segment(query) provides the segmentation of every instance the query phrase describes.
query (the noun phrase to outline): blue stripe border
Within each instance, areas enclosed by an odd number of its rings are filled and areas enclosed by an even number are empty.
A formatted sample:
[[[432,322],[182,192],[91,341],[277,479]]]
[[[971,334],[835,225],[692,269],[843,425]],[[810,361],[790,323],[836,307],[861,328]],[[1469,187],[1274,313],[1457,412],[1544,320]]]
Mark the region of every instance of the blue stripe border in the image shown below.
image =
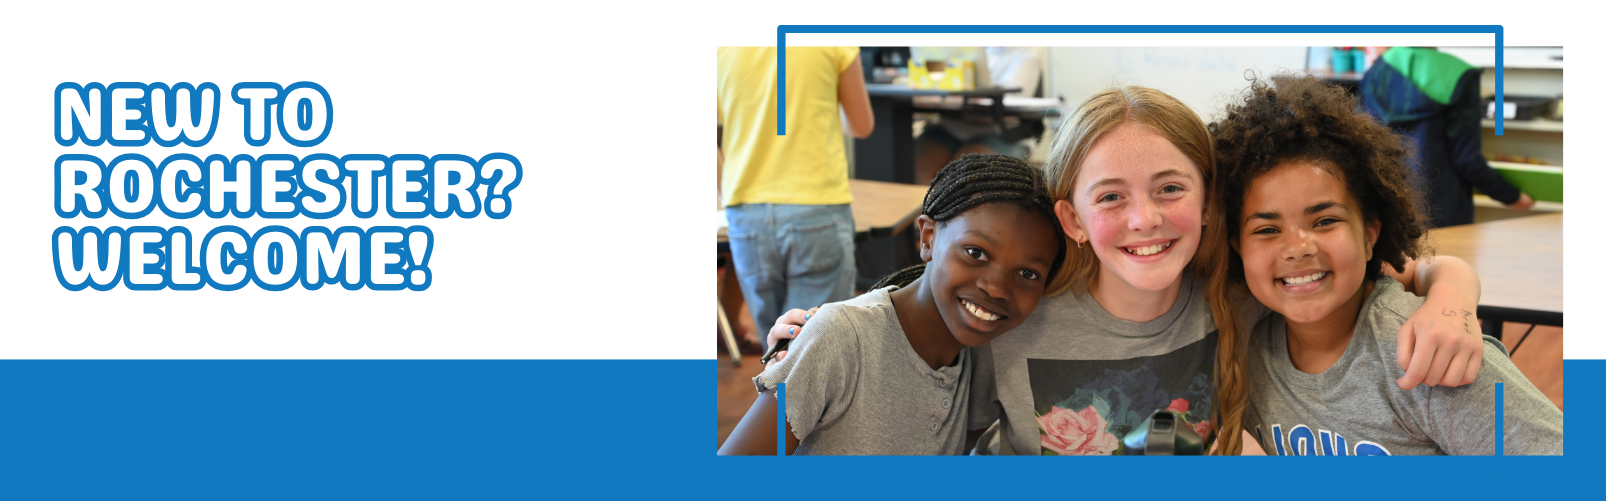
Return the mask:
[[[1207,34],[1214,33],[1302,34],[1319,33],[1489,33],[1495,35],[1495,96],[1497,109],[1503,108],[1503,42],[1504,30],[1502,25],[778,25],[777,33],[777,135],[786,135],[785,74],[786,35],[790,33],[1195,33]],[[1495,114],[1495,135],[1503,135],[1503,114]]]
[[[786,390],[786,383],[778,383],[776,395],[777,402],[776,411],[776,424],[777,456],[783,456],[787,455],[786,448],[787,444],[786,435],[786,421],[787,417],[785,396]]]
[[[906,497],[921,480],[951,498],[1042,498],[1045,492],[1116,496],[1155,495],[1193,500],[1242,497],[1246,492],[1298,492],[1312,498],[1407,497],[1419,492],[1436,498],[1585,499],[1598,494],[1606,437],[1592,429],[1606,410],[1606,360],[1565,360],[1570,434],[1563,457],[1394,457],[1376,462],[1354,457],[1124,457],[716,457],[710,421],[718,398],[708,385],[720,371],[718,360],[375,360],[34,361],[0,360],[0,500],[69,499],[528,499],[675,494],[819,500],[821,492],[855,498]]]
[[[1504,383],[1495,383],[1495,452],[1494,456],[1504,456],[1504,424],[1503,420],[1504,402],[1503,395],[1504,391]]]

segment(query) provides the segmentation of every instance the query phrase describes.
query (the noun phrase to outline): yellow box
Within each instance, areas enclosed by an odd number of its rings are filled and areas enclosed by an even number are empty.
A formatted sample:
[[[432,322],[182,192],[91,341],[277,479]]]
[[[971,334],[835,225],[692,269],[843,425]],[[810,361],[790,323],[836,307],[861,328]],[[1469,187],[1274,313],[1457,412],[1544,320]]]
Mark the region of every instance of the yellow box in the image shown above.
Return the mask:
[[[954,91],[966,91],[975,89],[975,62],[968,60],[951,59],[947,60],[929,60],[925,61],[909,60],[909,87],[915,89],[936,89]]]

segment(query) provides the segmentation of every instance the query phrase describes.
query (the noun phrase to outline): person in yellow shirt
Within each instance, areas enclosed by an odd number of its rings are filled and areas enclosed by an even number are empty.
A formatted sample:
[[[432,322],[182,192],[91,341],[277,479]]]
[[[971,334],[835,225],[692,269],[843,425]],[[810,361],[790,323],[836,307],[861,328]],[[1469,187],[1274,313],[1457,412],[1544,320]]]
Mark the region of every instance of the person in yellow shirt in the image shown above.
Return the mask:
[[[720,144],[725,159],[720,172],[721,198],[727,214],[730,247],[739,284],[759,332],[767,332],[781,312],[849,299],[853,294],[856,271],[853,240],[854,228],[843,134],[844,121],[849,132],[859,138],[869,137],[874,124],[857,47],[786,47],[785,135],[777,135],[777,55],[775,47],[722,47],[718,49],[718,119],[725,129]]]

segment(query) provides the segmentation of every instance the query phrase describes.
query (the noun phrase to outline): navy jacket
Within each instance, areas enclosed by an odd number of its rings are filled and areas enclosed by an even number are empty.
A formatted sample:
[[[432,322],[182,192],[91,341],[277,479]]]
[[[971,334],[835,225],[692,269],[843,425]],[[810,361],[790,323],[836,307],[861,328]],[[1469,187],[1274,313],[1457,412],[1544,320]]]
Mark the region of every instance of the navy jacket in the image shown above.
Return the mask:
[[[1521,193],[1490,167],[1482,153],[1482,102],[1478,92],[1481,71],[1450,55],[1428,49],[1392,48],[1368,70],[1358,88],[1367,111],[1408,139],[1412,154],[1409,164],[1416,175],[1415,183],[1431,228],[1473,223],[1472,191],[1474,187],[1498,201],[1508,204],[1517,201]]]

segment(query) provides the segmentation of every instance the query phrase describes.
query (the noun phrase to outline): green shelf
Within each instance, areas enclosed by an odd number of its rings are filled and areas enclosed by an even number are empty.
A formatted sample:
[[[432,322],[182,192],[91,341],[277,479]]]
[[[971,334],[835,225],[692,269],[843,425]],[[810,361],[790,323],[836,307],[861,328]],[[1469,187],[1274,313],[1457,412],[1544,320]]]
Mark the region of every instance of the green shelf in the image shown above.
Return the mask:
[[[1503,178],[1514,186],[1527,193],[1536,200],[1563,203],[1563,184],[1562,167],[1491,161],[1490,164]]]

